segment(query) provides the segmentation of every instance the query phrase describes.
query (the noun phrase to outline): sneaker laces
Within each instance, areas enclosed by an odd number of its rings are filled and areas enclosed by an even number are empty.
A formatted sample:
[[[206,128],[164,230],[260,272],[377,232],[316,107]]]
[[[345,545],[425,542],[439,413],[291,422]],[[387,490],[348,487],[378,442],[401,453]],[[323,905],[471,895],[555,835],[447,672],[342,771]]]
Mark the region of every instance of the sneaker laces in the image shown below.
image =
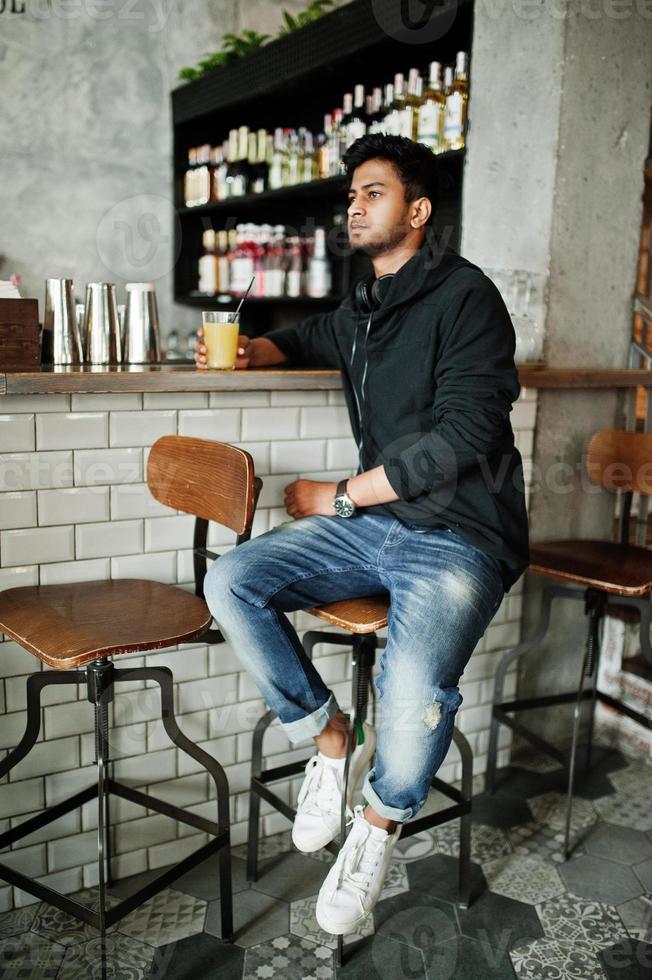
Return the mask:
[[[364,899],[368,891],[374,873],[383,855],[388,837],[380,838],[372,836],[370,827],[365,834],[354,828],[347,838],[341,852],[342,858],[337,876],[334,881],[331,896],[331,900],[339,889],[343,889],[359,900],[361,911],[364,911]],[[367,824],[361,805],[356,805],[353,816],[346,825],[362,821]]]
[[[341,812],[342,791],[334,768],[321,760],[317,755],[310,757],[305,767],[305,778],[297,798],[297,812],[320,815],[326,812],[337,814]]]

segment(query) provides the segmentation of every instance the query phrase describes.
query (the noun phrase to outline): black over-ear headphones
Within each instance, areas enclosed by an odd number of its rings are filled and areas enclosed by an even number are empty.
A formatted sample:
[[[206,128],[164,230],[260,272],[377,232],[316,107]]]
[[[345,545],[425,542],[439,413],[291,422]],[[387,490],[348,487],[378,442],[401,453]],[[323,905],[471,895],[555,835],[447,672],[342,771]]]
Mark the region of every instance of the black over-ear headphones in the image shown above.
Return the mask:
[[[371,277],[361,279],[355,286],[355,300],[358,311],[368,314],[379,308],[383,301],[393,278],[395,274],[387,274],[377,278]]]

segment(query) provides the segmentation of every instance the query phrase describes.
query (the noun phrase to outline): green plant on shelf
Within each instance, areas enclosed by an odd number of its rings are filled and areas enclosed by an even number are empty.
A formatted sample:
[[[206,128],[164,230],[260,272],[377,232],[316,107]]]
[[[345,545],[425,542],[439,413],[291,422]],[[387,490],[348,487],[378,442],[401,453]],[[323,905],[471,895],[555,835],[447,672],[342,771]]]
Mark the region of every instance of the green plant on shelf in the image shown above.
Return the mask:
[[[179,72],[179,80],[190,81],[201,77],[239,58],[252,53],[271,39],[271,35],[263,34],[250,30],[244,30],[238,35],[231,33],[224,34],[222,50],[211,54],[199,62],[196,67],[182,67]],[[313,0],[306,9],[294,15],[285,10],[282,14],[284,23],[276,36],[282,37],[300,29],[324,15],[335,5],[335,0]]]
[[[222,50],[212,54],[198,63],[196,67],[185,67],[180,70],[179,77],[183,80],[192,80],[200,77],[238,58],[251,53],[270,39],[270,35],[257,33],[256,31],[247,30],[238,35],[231,33],[224,35]]]
[[[334,0],[313,0],[306,9],[293,16],[287,11],[283,11],[283,18],[285,22],[285,26],[280,29],[278,33],[279,37],[300,29],[310,23],[318,19],[334,7]]]

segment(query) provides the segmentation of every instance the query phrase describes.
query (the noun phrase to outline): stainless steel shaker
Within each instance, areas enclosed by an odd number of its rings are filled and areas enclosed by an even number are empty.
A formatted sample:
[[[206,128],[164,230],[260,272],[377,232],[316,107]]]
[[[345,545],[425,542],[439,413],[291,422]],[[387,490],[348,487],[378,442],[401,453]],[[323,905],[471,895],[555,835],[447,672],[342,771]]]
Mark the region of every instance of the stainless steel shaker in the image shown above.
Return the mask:
[[[124,322],[124,346],[123,359],[125,363],[155,363],[160,361],[160,347],[157,304],[154,284],[145,282],[131,282],[126,284],[127,300]]]
[[[73,296],[73,280],[67,279],[47,278],[46,282],[44,319],[43,323],[44,341],[44,350],[51,351],[53,364],[81,364],[83,360],[83,349],[77,321],[76,308]]]
[[[122,359],[122,348],[117,310],[115,284],[105,282],[92,282],[87,284],[84,323],[84,352],[86,362],[90,364],[119,364]]]

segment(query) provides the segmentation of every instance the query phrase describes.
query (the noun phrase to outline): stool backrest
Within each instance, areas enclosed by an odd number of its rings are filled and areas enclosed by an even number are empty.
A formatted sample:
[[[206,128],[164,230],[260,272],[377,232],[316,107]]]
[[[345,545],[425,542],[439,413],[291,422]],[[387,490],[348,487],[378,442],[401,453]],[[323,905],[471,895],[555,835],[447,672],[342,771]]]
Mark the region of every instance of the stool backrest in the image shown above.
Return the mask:
[[[240,535],[249,532],[253,520],[255,505],[254,483],[255,479],[253,459],[249,453],[232,445],[216,441],[184,436],[162,436],[153,444],[147,461],[147,484],[153,496],[167,506],[228,527]]]
[[[611,429],[606,429],[598,432],[592,437],[587,448],[586,465],[589,478],[595,483],[604,487],[648,495],[652,494],[652,434]]]

